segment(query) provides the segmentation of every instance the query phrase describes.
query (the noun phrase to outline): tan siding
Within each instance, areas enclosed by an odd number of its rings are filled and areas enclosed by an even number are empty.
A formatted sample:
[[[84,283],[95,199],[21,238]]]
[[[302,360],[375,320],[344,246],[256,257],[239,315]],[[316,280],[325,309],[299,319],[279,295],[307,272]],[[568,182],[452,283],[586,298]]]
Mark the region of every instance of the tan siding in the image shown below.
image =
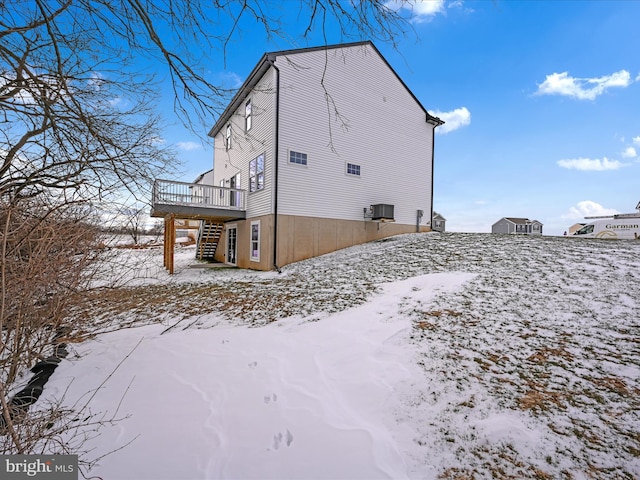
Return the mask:
[[[271,270],[273,267],[273,215],[264,215],[247,220],[230,222],[229,225],[235,225],[237,229],[237,261],[236,265],[240,268],[245,268],[259,270]],[[250,229],[251,221],[260,220],[260,262],[252,261],[250,257]],[[220,262],[226,263],[227,246],[226,242],[228,225],[225,225],[225,229],[222,234],[220,243],[216,251],[215,259]]]
[[[393,203],[397,222],[415,226],[416,209],[431,211],[431,178],[432,126],[426,123],[425,113],[381,58],[368,46],[357,46],[339,50],[305,52],[277,58],[281,74],[279,199],[278,212],[284,214],[352,220],[363,219],[363,207],[377,203]],[[288,149],[308,154],[308,165],[304,167],[288,163]],[[361,165],[362,177],[348,176],[345,171],[347,162]],[[332,98],[327,98],[321,84],[323,72],[328,93]],[[335,118],[335,106],[345,124]],[[336,152],[331,152],[330,143],[334,145]],[[423,217],[423,225],[428,219],[428,214]]]
[[[415,226],[405,225],[394,223],[381,223],[284,215],[278,215],[278,251],[277,264],[281,267],[288,264],[334,251],[351,246],[399,234],[416,232]],[[428,231],[428,227],[422,227],[420,231]]]
[[[291,263],[321,255],[352,246],[399,234],[416,232],[415,226],[392,223],[382,223],[308,217],[300,216],[278,215],[278,251],[277,265],[281,267]],[[274,264],[273,257],[273,233],[274,215],[265,215],[248,220],[231,222],[225,226],[215,257],[217,261],[226,262],[226,242],[228,225],[234,225],[237,229],[237,267],[261,270],[271,270]],[[261,223],[260,252],[260,262],[250,261],[250,223],[259,219]],[[422,226],[420,232],[427,232],[430,228]]]

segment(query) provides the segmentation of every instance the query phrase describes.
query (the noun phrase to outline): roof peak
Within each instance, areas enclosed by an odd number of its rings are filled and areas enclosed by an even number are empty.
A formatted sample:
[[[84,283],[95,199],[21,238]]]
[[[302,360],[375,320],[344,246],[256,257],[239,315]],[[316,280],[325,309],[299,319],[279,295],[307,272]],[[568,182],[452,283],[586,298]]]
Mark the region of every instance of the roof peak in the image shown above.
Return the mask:
[[[265,56],[269,57],[273,57],[297,53],[304,53],[313,51],[326,50],[357,46],[370,45],[376,47],[371,40],[364,40],[366,41],[350,42],[334,44],[329,44],[310,47],[304,47],[284,50],[268,52],[265,53]]]

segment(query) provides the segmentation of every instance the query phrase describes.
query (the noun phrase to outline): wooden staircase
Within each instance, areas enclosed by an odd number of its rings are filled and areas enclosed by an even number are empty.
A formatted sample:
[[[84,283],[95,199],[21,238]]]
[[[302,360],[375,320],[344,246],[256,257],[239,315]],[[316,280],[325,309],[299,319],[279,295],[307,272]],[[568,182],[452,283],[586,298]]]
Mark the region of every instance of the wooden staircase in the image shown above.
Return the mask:
[[[201,260],[213,260],[223,229],[224,225],[225,224],[217,222],[202,220],[198,233],[198,237],[196,253],[196,259]]]

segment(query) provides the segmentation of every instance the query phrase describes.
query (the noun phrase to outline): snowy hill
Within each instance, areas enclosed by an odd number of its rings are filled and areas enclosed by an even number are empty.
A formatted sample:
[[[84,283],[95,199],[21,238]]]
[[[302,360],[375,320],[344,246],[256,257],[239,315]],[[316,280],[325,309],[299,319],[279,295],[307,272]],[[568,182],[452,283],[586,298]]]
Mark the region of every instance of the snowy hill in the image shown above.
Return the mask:
[[[162,250],[113,251],[115,265],[128,265],[105,272],[104,285],[115,275],[122,286],[103,289],[79,315],[92,314],[102,334],[77,346],[53,374],[42,398],[72,406],[95,392],[90,410],[106,419],[121,418],[102,427],[77,449],[87,461],[102,457],[86,475],[110,479],[434,478],[639,478],[640,470],[640,359],[638,310],[640,299],[640,242],[608,241],[473,234],[410,234],[352,248],[285,267],[282,274],[193,267],[193,246],[180,249],[176,256],[176,276],[162,272]]]

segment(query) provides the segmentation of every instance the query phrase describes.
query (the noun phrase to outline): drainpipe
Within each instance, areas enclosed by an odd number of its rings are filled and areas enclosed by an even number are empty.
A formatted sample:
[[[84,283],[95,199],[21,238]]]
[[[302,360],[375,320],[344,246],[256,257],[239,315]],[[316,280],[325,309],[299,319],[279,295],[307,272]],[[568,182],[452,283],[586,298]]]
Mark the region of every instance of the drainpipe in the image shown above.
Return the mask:
[[[434,191],[435,164],[435,130],[438,125],[434,125],[432,129],[432,172],[431,187],[430,218],[430,227],[433,232],[433,213]]]
[[[431,188],[431,192],[430,219],[430,227],[433,232],[433,210],[434,188],[434,180],[435,174],[434,170],[435,158],[435,129],[445,123],[444,121],[437,117],[432,117],[427,111],[427,123],[428,123],[433,125],[432,132],[432,169]]]
[[[278,68],[275,64],[276,56],[269,56],[266,61],[275,69],[276,75],[276,95],[275,118],[275,134],[274,157],[274,209],[273,232],[273,268],[281,274],[281,270],[277,264],[277,250],[278,228],[278,172],[279,150],[279,110],[280,104],[279,91],[280,73]]]

